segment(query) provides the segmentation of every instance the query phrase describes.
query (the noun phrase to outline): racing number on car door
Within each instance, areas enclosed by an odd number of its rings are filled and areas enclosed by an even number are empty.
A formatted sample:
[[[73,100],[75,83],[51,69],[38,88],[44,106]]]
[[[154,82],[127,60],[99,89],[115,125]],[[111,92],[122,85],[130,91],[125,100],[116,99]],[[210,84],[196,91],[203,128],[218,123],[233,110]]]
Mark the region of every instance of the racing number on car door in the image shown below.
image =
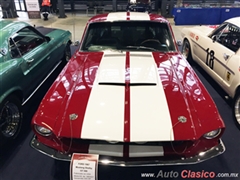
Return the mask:
[[[206,65],[210,67],[212,70],[214,66],[214,54],[215,54],[213,50],[209,50],[209,48],[205,51],[207,52],[206,61]]]

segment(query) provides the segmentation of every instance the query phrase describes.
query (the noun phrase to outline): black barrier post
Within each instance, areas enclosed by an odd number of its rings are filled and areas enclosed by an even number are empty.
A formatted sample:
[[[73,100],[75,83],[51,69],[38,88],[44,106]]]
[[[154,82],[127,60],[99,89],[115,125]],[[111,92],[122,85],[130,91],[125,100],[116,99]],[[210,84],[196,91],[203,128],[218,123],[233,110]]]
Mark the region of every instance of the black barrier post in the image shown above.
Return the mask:
[[[2,9],[3,18],[13,18],[20,17],[17,14],[14,0],[0,0],[0,5]]]
[[[167,18],[171,18],[172,16],[172,10],[174,6],[174,0],[162,0],[161,9],[161,15]]]
[[[157,13],[159,9],[157,8],[159,7],[158,2],[159,4],[158,0],[156,0],[155,3],[155,11],[157,11]]]
[[[19,17],[17,14],[16,8],[14,0],[11,0],[11,7],[10,8],[12,9],[13,13],[13,18]]]
[[[51,0],[52,10],[55,14],[57,11],[57,0]]]
[[[113,2],[113,12],[116,12],[117,10],[117,0],[112,0]]]
[[[58,0],[59,14],[58,18],[66,18],[67,16],[66,17],[65,12],[63,0]]]

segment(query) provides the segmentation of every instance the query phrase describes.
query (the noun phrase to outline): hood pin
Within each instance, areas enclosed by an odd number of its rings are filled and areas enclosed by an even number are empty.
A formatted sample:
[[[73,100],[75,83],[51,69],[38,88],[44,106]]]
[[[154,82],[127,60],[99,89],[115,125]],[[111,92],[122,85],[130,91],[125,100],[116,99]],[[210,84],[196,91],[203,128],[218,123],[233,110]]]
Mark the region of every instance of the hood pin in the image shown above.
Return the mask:
[[[187,122],[187,118],[183,116],[179,116],[178,119],[178,121],[182,123],[186,123]]]
[[[77,114],[70,114],[69,116],[70,120],[76,120],[78,116]]]

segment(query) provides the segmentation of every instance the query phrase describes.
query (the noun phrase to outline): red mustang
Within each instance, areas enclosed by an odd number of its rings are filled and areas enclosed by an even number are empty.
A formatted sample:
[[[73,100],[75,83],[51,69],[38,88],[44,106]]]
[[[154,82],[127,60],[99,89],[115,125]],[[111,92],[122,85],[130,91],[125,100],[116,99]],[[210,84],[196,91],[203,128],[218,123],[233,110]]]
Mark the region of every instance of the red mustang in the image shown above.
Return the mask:
[[[74,55],[55,81],[43,99],[32,121],[32,128],[35,133],[31,145],[39,151],[56,159],[63,160],[70,160],[72,153],[78,153],[99,154],[99,163],[105,163],[118,166],[157,165],[198,163],[223,153],[225,148],[220,138],[224,132],[225,126],[211,97],[191,67],[178,50],[171,27],[168,21],[159,15],[134,12],[119,12],[97,15],[89,20],[86,26],[79,49]]]

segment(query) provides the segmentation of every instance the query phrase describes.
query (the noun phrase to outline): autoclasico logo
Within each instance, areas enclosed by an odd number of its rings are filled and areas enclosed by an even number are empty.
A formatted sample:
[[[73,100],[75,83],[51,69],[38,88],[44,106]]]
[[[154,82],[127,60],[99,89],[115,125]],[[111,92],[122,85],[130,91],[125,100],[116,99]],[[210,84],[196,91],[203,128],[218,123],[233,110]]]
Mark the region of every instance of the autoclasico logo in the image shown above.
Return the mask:
[[[181,173],[181,177],[184,178],[214,178],[216,176],[215,172],[214,172],[210,171],[212,172],[204,171],[204,170],[196,172],[189,170],[183,170]]]
[[[184,178],[212,178],[216,177],[216,176],[215,172],[210,171],[212,172],[204,171],[205,170],[194,172],[196,171],[187,170],[183,170],[180,174],[181,177]],[[179,172],[175,171],[165,172],[161,170],[160,170],[157,175],[156,178],[175,178],[179,177]]]
[[[209,179],[216,178],[239,178],[239,173],[216,173],[212,171],[207,171],[203,170],[199,171],[185,170],[180,171],[182,172],[172,171],[165,171],[161,170],[157,173],[141,173],[141,177],[144,178],[160,178],[158,179],[165,178],[180,178],[178,177],[185,179],[199,179],[199,178],[204,179],[211,178]]]

